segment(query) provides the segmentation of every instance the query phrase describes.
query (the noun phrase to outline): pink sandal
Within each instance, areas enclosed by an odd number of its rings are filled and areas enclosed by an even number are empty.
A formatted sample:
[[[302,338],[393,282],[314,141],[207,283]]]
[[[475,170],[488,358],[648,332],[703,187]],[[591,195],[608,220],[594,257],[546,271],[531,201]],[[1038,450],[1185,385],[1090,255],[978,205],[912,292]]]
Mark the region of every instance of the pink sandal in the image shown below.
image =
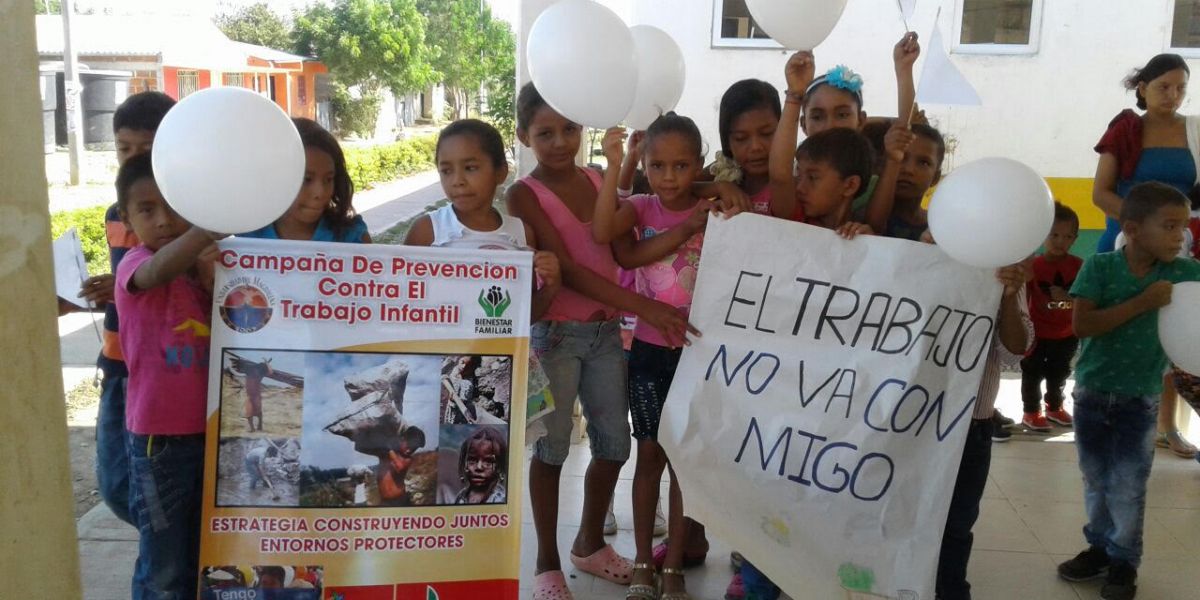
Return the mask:
[[[535,576],[534,580],[533,595],[533,600],[573,600],[573,596],[566,582],[565,576],[561,570],[547,571]]]
[[[619,555],[612,546],[609,544],[587,557],[579,557],[571,553],[570,561],[578,570],[620,585],[628,585],[632,579],[633,565],[632,561]]]

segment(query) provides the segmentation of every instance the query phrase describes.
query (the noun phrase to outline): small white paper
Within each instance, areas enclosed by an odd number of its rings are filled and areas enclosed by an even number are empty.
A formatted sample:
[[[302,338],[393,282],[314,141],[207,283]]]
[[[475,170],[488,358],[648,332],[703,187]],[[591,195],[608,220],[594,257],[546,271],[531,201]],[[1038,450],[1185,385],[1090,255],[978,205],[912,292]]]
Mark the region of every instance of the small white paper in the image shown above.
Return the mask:
[[[81,245],[76,229],[71,228],[53,242],[53,249],[56,291],[57,296],[77,306],[87,309],[92,308],[90,303],[85,299],[78,297],[82,284],[87,277],[86,264]]]
[[[929,50],[917,90],[916,101],[923,106],[936,104],[945,105],[979,106],[983,103],[976,90],[952,61],[945,49],[942,34],[936,20],[929,44]]]

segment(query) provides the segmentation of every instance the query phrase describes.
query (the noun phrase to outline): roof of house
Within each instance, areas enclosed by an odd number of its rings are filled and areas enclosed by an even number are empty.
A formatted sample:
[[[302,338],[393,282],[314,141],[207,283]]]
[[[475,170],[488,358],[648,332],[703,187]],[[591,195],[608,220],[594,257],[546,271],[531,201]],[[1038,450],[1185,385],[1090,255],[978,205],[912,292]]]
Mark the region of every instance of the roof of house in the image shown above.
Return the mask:
[[[299,62],[313,59],[254,45],[229,40],[210,20],[197,18],[153,16],[76,15],[72,20],[75,51],[80,56],[158,56],[164,66],[203,68],[231,71],[245,70],[250,56],[273,62]],[[57,15],[36,15],[37,48],[40,56],[61,56],[63,52],[63,29],[61,17]]]

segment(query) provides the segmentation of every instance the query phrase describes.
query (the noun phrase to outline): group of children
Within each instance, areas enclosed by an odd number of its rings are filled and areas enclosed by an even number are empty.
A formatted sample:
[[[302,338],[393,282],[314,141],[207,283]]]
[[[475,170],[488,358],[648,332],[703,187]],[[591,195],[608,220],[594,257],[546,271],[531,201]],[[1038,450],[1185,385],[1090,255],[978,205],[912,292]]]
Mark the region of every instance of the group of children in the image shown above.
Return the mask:
[[[859,76],[843,66],[816,77],[812,53],[799,52],[786,63],[784,99],[770,83],[749,79],[732,84],[720,102],[718,159],[706,168],[702,136],[692,119],[669,112],[626,142],[624,130],[608,130],[602,145],[610,167],[604,174],[575,164],[584,128],[555,111],[530,83],[517,96],[517,137],[536,156],[537,167],[503,191],[505,212],[493,206],[509,172],[500,132],[480,120],[458,120],[442,130],[436,145],[436,166],[449,204],[415,221],[405,245],[533,251],[537,284],[533,294],[531,344],[558,404],[544,419],[545,434],[535,441],[528,479],[537,545],[534,600],[571,599],[558,547],[560,477],[570,448],[574,398],[581,402],[591,448],[580,526],[568,554],[576,569],[628,587],[627,599],[686,600],[684,567],[704,561],[708,548],[702,525],[685,518],[684,500],[671,473],[667,542],[652,547],[660,477],[671,466],[657,440],[659,420],[683,345],[698,333],[687,321],[709,213],[750,211],[836,230],[846,239],[867,233],[931,242],[921,200],[939,177],[946,146],[938,130],[914,121],[912,67],[920,51],[914,34],[907,34],[895,47],[899,119],[867,120]],[[1148,456],[1142,434],[1155,387],[1144,374],[1166,366],[1153,326],[1154,310],[1170,301],[1170,282],[1200,279],[1200,262],[1173,259],[1179,227],[1188,220],[1186,200],[1171,190],[1150,183],[1131,191],[1121,211],[1128,244],[1122,252],[1101,255],[1081,266],[1066,253],[1079,225],[1061,207],[1043,256],[1033,261],[1034,284],[1024,263],[998,270],[1004,290],[997,326],[951,501],[937,574],[937,597],[952,600],[971,597],[965,571],[990,459],[994,406],[1002,363],[1024,360],[1031,381],[1044,377],[1049,383],[1047,418],[1068,423],[1061,392],[1076,336],[1084,339],[1074,406],[1081,465],[1088,483],[1089,550],[1058,569],[1064,578],[1079,579],[1107,571],[1125,577],[1137,563]],[[116,346],[105,345],[105,390],[99,426],[102,494],[116,513],[139,529],[141,539],[134,579],[134,598],[194,597],[196,590],[209,324],[215,236],[185,222],[163,201],[146,151],[171,99],[153,92],[134,95],[113,116],[118,143],[118,202],[108,221],[116,280],[88,280],[84,289],[98,300],[113,295],[105,327],[115,336],[121,315],[120,347],[129,375],[117,368]],[[288,213],[249,237],[370,243],[364,222],[352,209],[352,187],[337,140],[311,120],[295,120],[307,153],[304,183]],[[630,452],[636,438],[638,453],[633,490],[635,558],[621,557],[605,539],[605,521],[619,473]],[[731,598],[774,598],[780,591],[748,562],[742,561],[728,592]],[[621,337],[621,314],[632,314],[638,320],[627,356]],[[477,479],[488,466],[466,457],[460,469]],[[634,273],[632,289],[621,284],[621,270]],[[1130,344],[1136,344],[1139,364],[1129,368]],[[644,185],[634,193],[639,160]],[[1037,399],[1027,410],[1038,425]],[[1139,468],[1125,468],[1135,449]],[[807,135],[797,147],[798,127]]]

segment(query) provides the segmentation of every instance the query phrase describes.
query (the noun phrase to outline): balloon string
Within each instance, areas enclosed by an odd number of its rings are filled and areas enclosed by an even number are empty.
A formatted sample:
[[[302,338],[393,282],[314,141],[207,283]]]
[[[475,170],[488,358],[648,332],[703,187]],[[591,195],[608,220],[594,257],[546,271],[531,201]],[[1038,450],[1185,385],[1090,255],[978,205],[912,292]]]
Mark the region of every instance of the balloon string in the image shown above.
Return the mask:
[[[912,30],[908,23],[901,0],[896,0],[897,5],[900,11],[900,13],[906,32],[911,32]]]

